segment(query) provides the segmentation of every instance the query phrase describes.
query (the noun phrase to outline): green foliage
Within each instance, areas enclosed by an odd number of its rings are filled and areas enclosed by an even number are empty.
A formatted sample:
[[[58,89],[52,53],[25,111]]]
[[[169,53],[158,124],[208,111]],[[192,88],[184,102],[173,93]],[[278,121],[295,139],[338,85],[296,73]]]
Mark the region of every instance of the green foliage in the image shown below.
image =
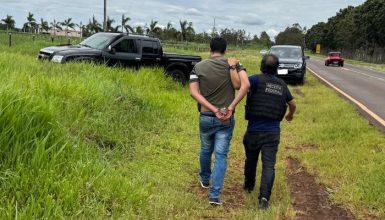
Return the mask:
[[[66,35],[67,36],[69,29],[70,29],[74,30],[75,26],[75,23],[72,22],[72,18],[69,18],[60,23],[61,26],[65,27]]]
[[[264,31],[261,33],[261,37],[260,35],[259,41],[263,46],[270,47],[273,43],[270,38],[266,31]],[[255,40],[257,40],[258,38],[256,38],[254,37]]]
[[[368,0],[362,5],[355,7],[350,6],[344,9],[342,9],[333,17],[329,18],[327,23],[320,22],[309,29],[306,35],[307,48],[311,50],[315,50],[315,44],[320,43],[324,48],[332,50],[341,49],[348,49],[352,50],[361,48],[370,49],[377,47],[385,47],[385,40],[383,36],[385,35],[385,29],[384,25],[385,21],[385,2],[381,0]]]
[[[122,32],[124,32],[124,29],[128,34],[129,32],[133,33],[134,31],[133,27],[127,23],[132,19],[129,17],[125,17],[124,13],[122,16],[121,22]]]
[[[291,27],[287,27],[285,30],[285,31],[279,33],[276,37],[276,42],[274,42],[278,45],[296,45],[304,47],[304,40],[305,34],[304,36],[304,31],[300,25],[299,24],[295,24]]]
[[[6,18],[0,20],[5,24],[6,29],[4,30],[8,30],[16,28],[15,27],[15,23],[16,23],[14,19],[11,17],[13,16],[7,15]]]
[[[22,29],[26,32],[34,32],[36,30],[37,26],[36,19],[34,18],[34,14],[30,12],[29,11],[27,18],[26,17],[27,21],[25,24],[24,24]]]
[[[28,56],[1,52],[0,59],[3,79],[0,92],[0,119],[1,125],[0,146],[0,179],[1,183],[0,204],[0,218],[45,218],[107,216],[113,211],[115,215],[137,215],[148,211],[143,207],[152,190],[151,186],[141,182],[140,178],[129,180],[134,174],[123,165],[134,159],[138,149],[144,148],[157,139],[157,135],[143,139],[143,135],[160,133],[168,128],[164,121],[170,118],[173,106],[163,101],[168,99],[173,100],[172,91],[179,90],[177,84],[173,84],[169,79],[164,78],[162,71],[154,70],[143,70],[140,75],[123,70],[85,64],[56,65],[36,62],[33,56]],[[120,172],[125,172],[127,176],[122,176]],[[23,62],[22,66],[17,64]]]

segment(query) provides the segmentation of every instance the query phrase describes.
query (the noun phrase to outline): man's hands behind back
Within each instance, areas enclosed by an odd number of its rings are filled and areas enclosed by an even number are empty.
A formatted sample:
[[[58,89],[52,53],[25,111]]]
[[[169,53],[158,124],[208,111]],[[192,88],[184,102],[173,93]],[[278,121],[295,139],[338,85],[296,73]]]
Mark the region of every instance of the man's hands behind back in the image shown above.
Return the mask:
[[[218,119],[222,122],[226,122],[229,121],[233,114],[233,110],[229,108],[220,108],[222,109],[218,109],[218,110],[215,114]]]

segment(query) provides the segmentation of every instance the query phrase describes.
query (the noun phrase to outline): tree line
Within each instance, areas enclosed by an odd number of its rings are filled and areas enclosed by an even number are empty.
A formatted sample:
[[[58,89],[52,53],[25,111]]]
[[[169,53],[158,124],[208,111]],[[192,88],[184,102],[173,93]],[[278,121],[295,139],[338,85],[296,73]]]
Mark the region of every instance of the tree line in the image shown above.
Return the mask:
[[[307,29],[306,27],[302,28],[300,24],[296,23],[291,26],[287,27],[284,31],[280,32],[275,38],[275,43],[279,45],[298,45],[303,47],[304,49],[305,45],[305,35],[307,31]]]
[[[385,54],[385,1],[381,0],[368,0],[363,4],[356,7],[350,6],[341,10],[334,16],[329,18],[327,22],[321,22],[315,25],[308,30],[305,37],[307,48],[314,51],[317,44],[320,44],[324,51],[337,50],[343,51],[345,55],[354,58],[362,59],[370,61],[385,62],[384,56]]]
[[[247,34],[245,30],[241,29],[234,29],[224,28],[217,31],[214,27],[211,33],[205,32],[199,33],[198,34],[194,28],[193,23],[186,20],[180,20],[175,27],[170,21],[165,25],[160,25],[158,21],[152,20],[147,24],[143,26],[134,26],[130,24],[131,18],[126,16],[123,13],[120,22],[108,17],[106,23],[108,32],[123,32],[143,35],[144,34],[153,36],[168,41],[175,41],[205,43],[209,42],[212,37],[219,35],[225,38],[229,44],[235,45],[256,44],[263,45],[267,47],[272,45],[272,42],[268,34],[264,30],[259,36],[255,35]],[[76,23],[70,18],[60,21],[53,20],[51,23],[41,18],[38,22],[33,13],[29,12],[21,29],[16,28],[16,23],[12,16],[8,15],[0,22],[0,30],[10,30],[28,32],[32,33],[54,31],[54,33],[58,30],[65,31],[66,35],[70,31],[78,30],[82,35],[86,37],[98,32],[102,32],[103,30],[102,23],[97,20],[94,15],[87,24]]]

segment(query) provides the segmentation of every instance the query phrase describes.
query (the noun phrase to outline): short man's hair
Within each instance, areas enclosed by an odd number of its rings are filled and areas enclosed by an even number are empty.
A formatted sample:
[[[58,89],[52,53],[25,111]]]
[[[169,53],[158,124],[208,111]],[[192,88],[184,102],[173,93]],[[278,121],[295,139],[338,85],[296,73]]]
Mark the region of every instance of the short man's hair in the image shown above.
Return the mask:
[[[224,38],[220,37],[215,37],[211,39],[210,46],[211,52],[217,52],[223,54],[226,52],[227,46],[227,42]]]
[[[279,65],[279,59],[276,55],[272,54],[267,54],[262,58],[261,65],[260,69],[262,73],[274,75],[277,74],[278,69]]]

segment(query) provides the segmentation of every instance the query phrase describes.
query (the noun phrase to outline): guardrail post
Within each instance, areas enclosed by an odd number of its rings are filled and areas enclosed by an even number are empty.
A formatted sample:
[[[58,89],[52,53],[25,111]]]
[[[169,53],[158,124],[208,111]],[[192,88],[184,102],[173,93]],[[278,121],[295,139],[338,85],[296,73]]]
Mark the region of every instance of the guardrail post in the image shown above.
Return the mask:
[[[51,37],[52,44],[54,41],[54,37]]]
[[[33,43],[35,40],[35,35],[33,35],[32,37],[33,39]]]
[[[71,44],[71,40],[72,39],[68,38],[68,44]]]
[[[9,47],[11,47],[12,43],[12,35],[13,34],[9,33]]]

